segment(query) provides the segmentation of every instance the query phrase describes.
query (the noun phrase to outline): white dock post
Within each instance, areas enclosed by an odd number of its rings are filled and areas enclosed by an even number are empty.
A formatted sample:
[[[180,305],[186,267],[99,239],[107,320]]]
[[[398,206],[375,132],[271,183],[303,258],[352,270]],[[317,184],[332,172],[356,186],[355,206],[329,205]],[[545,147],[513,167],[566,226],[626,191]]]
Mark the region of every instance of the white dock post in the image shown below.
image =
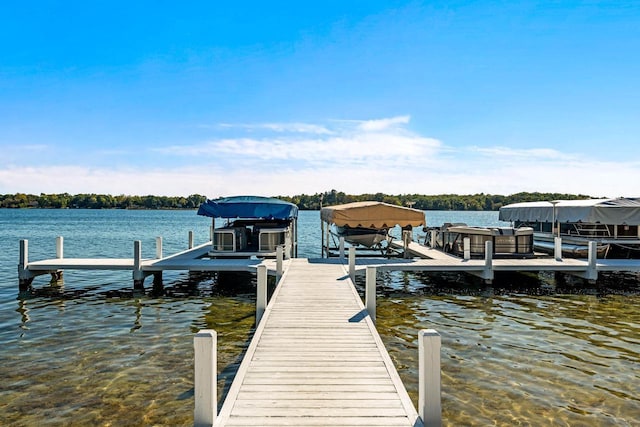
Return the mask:
[[[345,241],[344,237],[341,236],[339,239],[339,257],[340,259],[344,259],[345,255]]]
[[[28,259],[28,240],[24,239],[23,238],[20,242],[19,264],[20,269],[23,270],[25,269],[29,262]]]
[[[26,270],[29,262],[28,257],[28,240],[23,239],[20,240],[19,259],[18,270],[19,286],[19,290],[22,291],[28,290],[29,287],[33,279],[33,276],[30,271]]]
[[[430,230],[431,237],[430,238],[430,247],[435,249],[436,247],[437,230]]]
[[[355,248],[356,247],[353,246],[349,247],[348,256],[349,271],[349,275],[352,281],[355,281],[355,263],[356,253]]]
[[[494,277],[493,269],[492,265],[493,253],[493,246],[492,241],[485,241],[485,264],[483,272],[483,279],[488,282],[492,281]]]
[[[192,249],[194,246],[194,236],[193,231],[189,231],[188,238],[188,249]]]
[[[59,259],[63,259],[63,249],[64,239],[62,236],[58,236],[56,239],[56,258]]]
[[[463,244],[464,260],[470,260],[471,256],[470,249],[470,239],[469,237],[465,237],[464,239],[463,237]]]
[[[366,266],[366,288],[365,292],[366,308],[372,321],[375,325],[376,319],[376,267],[372,266]]]
[[[562,261],[562,238],[560,237],[554,237],[554,257],[556,261]]]
[[[163,255],[163,240],[162,236],[157,236],[156,239],[156,258],[158,259],[162,259]]]
[[[257,289],[256,312],[256,327],[260,322],[262,317],[265,311],[267,303],[267,267],[264,265],[259,265],[257,268]]]
[[[593,241],[588,241],[588,267],[586,277],[589,280],[593,280],[593,281],[597,280],[598,275],[597,268],[597,242]]]
[[[135,240],[134,243],[134,254],[133,271],[134,289],[143,289],[144,277],[145,279],[144,273],[141,268],[142,262],[141,240]]]
[[[279,281],[283,273],[283,266],[284,250],[284,246],[279,244],[276,248],[276,282],[280,282]]]
[[[419,395],[418,399],[419,413],[425,427],[432,427],[441,426],[442,421],[441,410],[441,369],[440,365],[441,337],[439,333],[433,329],[428,329],[419,331]]]
[[[217,414],[217,334],[215,330],[201,330],[194,336],[194,398],[195,402],[194,417],[194,425],[199,427],[202,426],[211,426],[215,421]]]

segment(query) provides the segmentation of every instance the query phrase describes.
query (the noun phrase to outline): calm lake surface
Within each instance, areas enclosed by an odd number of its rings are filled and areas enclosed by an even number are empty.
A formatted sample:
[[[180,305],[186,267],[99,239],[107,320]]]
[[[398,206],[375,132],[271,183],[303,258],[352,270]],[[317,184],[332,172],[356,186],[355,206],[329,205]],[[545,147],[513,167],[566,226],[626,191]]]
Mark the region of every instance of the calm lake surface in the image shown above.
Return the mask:
[[[142,240],[143,257],[155,257],[155,236],[162,236],[165,255],[188,248],[188,232],[194,230],[196,245],[208,240],[210,221],[192,211],[60,210],[0,210],[0,426],[98,426],[193,425],[193,334],[204,327],[218,330],[219,396],[228,387],[253,333],[255,306],[255,286],[242,277],[219,284],[214,276],[191,277],[185,272],[164,272],[165,294],[151,295],[151,278],[146,279],[147,295],[133,295],[131,272],[65,271],[63,286],[49,286],[49,275],[35,278],[33,291],[19,296],[17,273],[20,239],[29,239],[29,260],[55,258],[55,237],[64,236],[64,257],[132,257],[134,240]],[[592,286],[567,276],[502,274],[489,286],[470,276],[459,274],[421,274],[394,272],[379,276],[378,329],[415,403],[417,399],[417,336],[419,329],[434,328],[442,335],[442,400],[444,425],[451,426],[636,426],[640,425],[640,285],[636,275],[612,274]],[[300,212],[299,225],[300,257],[320,257],[320,221],[318,211]],[[426,212],[429,225],[463,221],[471,225],[506,225],[497,221],[497,212],[436,212]],[[361,291],[365,285],[363,276],[356,281]]]

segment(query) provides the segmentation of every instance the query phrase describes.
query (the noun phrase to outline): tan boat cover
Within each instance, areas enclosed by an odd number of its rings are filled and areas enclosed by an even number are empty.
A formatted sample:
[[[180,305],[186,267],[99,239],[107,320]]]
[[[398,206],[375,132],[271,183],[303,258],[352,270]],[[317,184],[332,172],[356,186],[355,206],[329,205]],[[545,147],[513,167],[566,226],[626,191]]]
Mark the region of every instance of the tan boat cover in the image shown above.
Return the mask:
[[[398,225],[402,227],[411,226],[420,226],[426,224],[424,212],[420,210],[393,205],[381,202],[369,201],[364,201],[326,207],[321,208],[321,217],[322,221],[339,226],[374,228],[389,228]]]

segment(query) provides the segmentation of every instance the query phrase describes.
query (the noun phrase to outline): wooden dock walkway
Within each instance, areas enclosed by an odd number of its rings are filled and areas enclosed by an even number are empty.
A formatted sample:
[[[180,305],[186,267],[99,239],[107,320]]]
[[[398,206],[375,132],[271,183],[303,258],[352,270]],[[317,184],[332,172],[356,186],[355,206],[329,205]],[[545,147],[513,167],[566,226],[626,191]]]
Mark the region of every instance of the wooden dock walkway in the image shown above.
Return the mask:
[[[343,265],[336,263],[315,262],[304,259],[292,259],[263,316],[214,425],[219,426],[378,426],[422,426],[421,421],[375,328]]]

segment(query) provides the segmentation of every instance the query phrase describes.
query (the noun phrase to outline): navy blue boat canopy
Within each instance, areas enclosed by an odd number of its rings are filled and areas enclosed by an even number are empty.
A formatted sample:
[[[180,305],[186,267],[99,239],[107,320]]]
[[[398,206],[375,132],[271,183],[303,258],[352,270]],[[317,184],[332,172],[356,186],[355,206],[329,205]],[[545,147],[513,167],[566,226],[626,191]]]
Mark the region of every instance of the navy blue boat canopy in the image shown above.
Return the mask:
[[[236,196],[212,200],[208,200],[200,205],[197,214],[215,218],[265,219],[286,220],[297,218],[298,214],[298,207],[294,204],[287,202],[278,199],[258,196]]]

